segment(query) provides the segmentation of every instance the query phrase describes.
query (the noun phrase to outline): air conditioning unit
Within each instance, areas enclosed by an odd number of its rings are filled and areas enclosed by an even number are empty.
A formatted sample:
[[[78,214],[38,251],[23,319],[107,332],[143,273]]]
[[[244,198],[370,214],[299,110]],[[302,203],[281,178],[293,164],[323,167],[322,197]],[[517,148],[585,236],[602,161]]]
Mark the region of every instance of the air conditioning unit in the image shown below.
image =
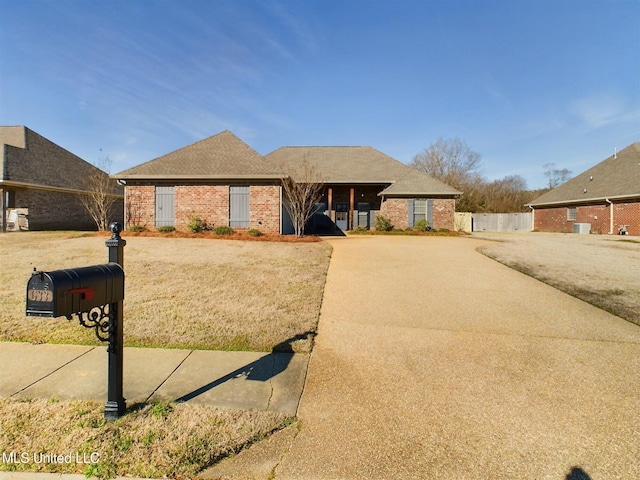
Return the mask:
[[[574,223],[573,226],[573,233],[584,234],[589,234],[591,230],[591,224],[589,223]]]

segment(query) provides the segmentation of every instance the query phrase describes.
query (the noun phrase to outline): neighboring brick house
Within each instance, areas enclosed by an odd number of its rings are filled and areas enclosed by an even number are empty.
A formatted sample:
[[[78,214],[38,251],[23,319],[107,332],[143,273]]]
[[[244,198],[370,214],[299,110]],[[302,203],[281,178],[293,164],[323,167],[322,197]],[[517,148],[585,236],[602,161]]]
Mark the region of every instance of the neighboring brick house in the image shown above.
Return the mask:
[[[24,126],[0,126],[0,212],[1,232],[10,229],[49,230],[69,229],[74,230],[96,230],[96,225],[80,201],[80,197],[85,194],[84,179],[92,175],[103,175],[108,178],[107,174],[61,147]],[[114,183],[114,195],[117,199],[113,209],[113,221],[123,221],[123,189]]]
[[[622,226],[632,235],[640,236],[640,143],[636,142],[558,187],[527,204],[534,211],[534,229],[540,231],[563,232],[574,232],[574,224],[589,224],[591,233],[606,234],[617,234]]]
[[[185,229],[190,217],[195,215],[215,226],[225,225],[235,228],[255,228],[267,233],[292,233],[293,229],[284,204],[281,179],[287,177],[300,181],[305,179],[295,178],[300,166],[305,161],[314,168],[324,186],[324,193],[311,226],[317,231],[334,227],[344,230],[373,226],[376,213],[387,216],[397,228],[405,228],[420,218],[428,219],[433,227],[453,229],[455,200],[461,193],[408,166],[370,147],[283,147],[263,157],[229,131],[225,131],[168,154],[119,173],[113,177],[125,185],[125,213],[127,226],[138,225],[149,227],[172,225],[179,229]]]

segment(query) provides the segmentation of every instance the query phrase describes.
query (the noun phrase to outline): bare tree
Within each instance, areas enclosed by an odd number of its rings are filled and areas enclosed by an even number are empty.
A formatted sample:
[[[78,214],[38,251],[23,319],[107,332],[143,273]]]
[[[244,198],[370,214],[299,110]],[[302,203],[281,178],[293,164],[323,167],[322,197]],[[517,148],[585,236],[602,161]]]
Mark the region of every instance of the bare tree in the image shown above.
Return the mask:
[[[440,137],[424,151],[414,156],[411,165],[412,166],[425,172],[429,175],[457,189],[464,191],[464,187],[474,183],[479,179],[480,155],[474,151],[460,138],[446,139]]]
[[[109,224],[109,214],[112,206],[117,199],[116,182],[109,177],[109,173],[112,162],[107,155],[99,160],[90,174],[84,178],[83,185],[84,194],[80,196],[81,202],[96,224],[98,230],[108,230]]]
[[[570,179],[571,171],[565,168],[561,169],[557,169],[555,163],[548,163],[542,166],[545,169],[544,174],[547,178],[549,183],[548,182],[549,189],[555,188],[564,183]]]
[[[526,211],[524,205],[529,199],[525,179],[519,175],[513,175],[485,184],[482,189],[483,205],[482,211],[492,213],[512,213]]]
[[[315,212],[316,205],[320,200],[323,188],[323,184],[319,173],[315,167],[308,162],[306,157],[300,164],[294,167],[290,166],[283,169],[287,174],[281,180],[285,201],[285,207],[289,213],[293,223],[295,235],[301,238],[304,234],[304,228],[308,220],[312,217]]]

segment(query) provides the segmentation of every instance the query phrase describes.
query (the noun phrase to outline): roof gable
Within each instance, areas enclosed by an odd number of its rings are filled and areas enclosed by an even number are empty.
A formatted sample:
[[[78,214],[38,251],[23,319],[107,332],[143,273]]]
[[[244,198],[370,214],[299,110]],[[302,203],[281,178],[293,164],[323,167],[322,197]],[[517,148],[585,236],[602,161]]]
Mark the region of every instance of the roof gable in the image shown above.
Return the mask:
[[[128,179],[158,178],[169,179],[216,178],[248,178],[269,176],[274,174],[267,161],[257,152],[229,131],[227,130],[220,133],[114,175],[115,178]]]
[[[528,204],[532,206],[550,205],[554,204],[586,202],[608,198],[640,197],[640,142],[636,142],[614,155],[608,158],[556,188],[546,193]]]

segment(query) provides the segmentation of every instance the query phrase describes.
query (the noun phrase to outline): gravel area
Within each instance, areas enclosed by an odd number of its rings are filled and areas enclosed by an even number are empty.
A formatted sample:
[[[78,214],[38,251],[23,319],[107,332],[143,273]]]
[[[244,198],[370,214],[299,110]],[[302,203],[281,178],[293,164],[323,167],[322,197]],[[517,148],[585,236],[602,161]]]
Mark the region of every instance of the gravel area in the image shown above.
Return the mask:
[[[495,240],[496,244],[480,247],[479,251],[491,258],[632,322],[640,325],[640,237],[622,236],[567,234],[537,232],[497,233],[474,233],[472,237]]]

